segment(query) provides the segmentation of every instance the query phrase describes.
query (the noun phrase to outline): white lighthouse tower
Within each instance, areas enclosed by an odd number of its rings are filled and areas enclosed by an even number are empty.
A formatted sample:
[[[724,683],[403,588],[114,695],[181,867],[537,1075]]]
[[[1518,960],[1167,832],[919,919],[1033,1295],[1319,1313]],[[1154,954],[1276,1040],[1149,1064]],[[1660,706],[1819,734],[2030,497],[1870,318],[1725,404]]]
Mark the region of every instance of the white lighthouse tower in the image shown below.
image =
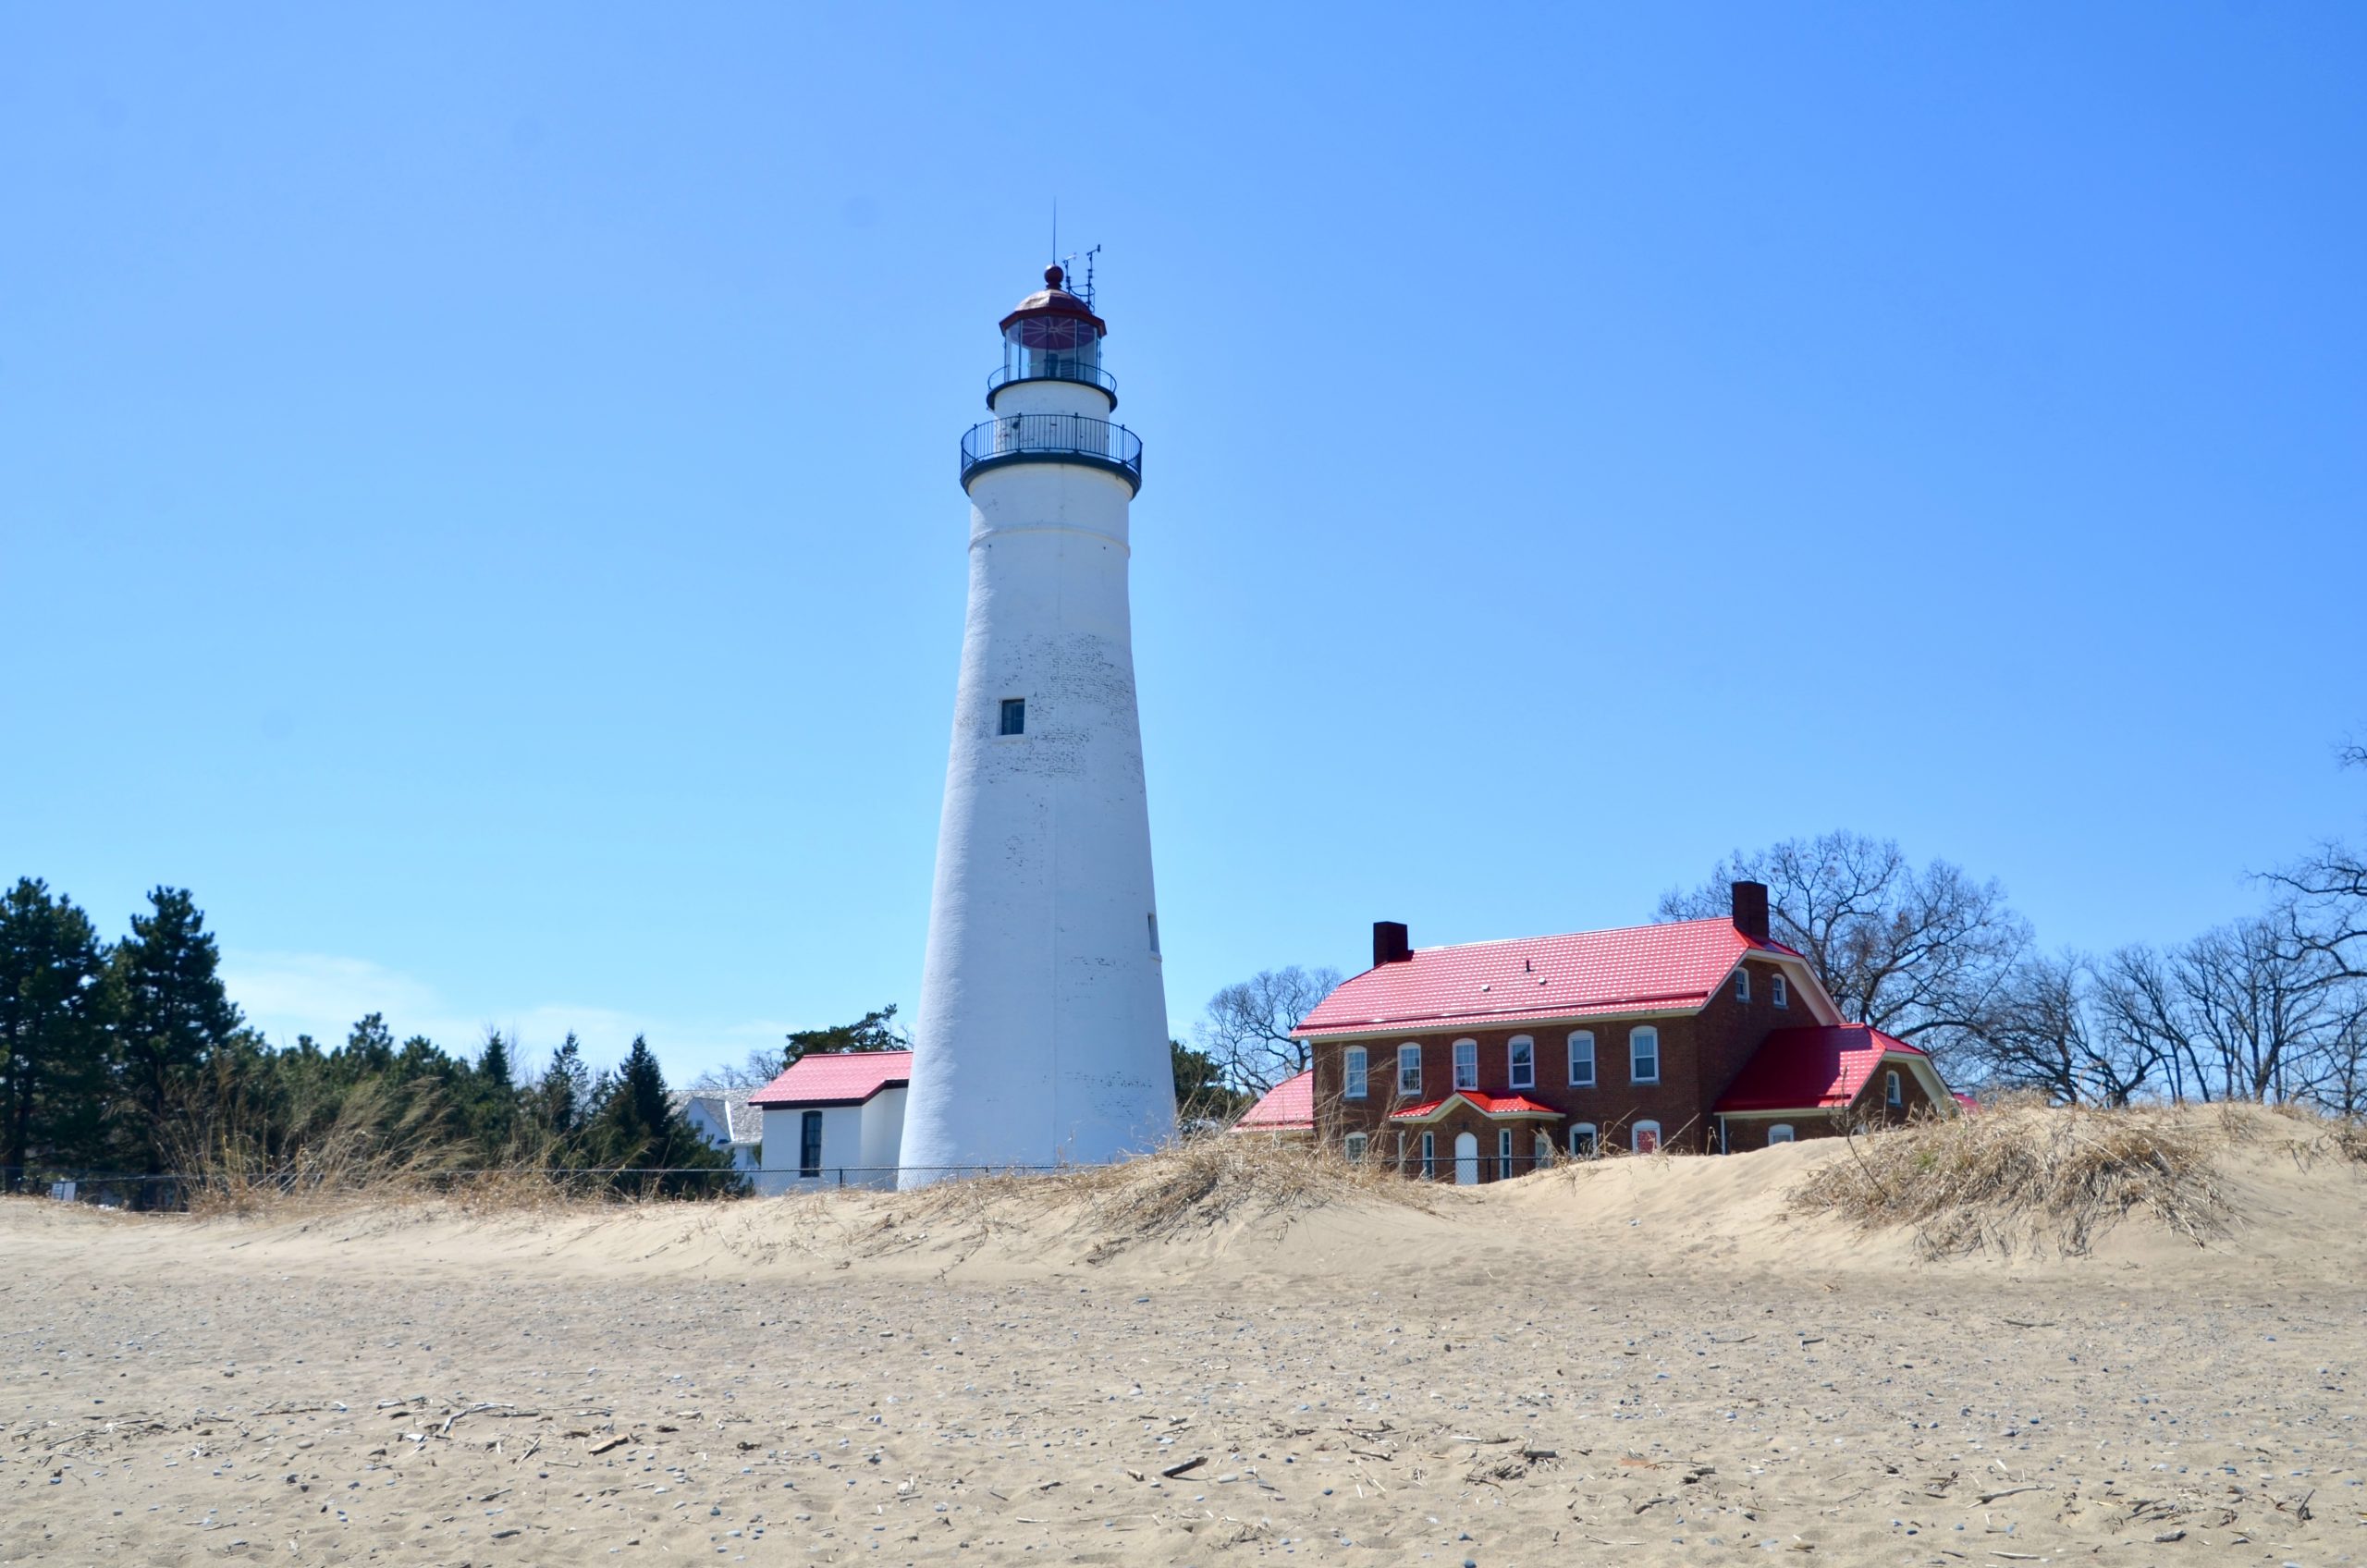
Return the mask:
[[[1056,267],[1001,323],[1005,361],[988,381],[988,419],[963,436],[960,477],[971,502],[968,603],[901,1161],[907,1188],[978,1168],[1100,1162],[1163,1142],[1174,1130],[1172,1083],[1129,621],[1129,507],[1141,484],[1141,442],[1114,422],[1116,383],[1099,365],[1106,325]]]

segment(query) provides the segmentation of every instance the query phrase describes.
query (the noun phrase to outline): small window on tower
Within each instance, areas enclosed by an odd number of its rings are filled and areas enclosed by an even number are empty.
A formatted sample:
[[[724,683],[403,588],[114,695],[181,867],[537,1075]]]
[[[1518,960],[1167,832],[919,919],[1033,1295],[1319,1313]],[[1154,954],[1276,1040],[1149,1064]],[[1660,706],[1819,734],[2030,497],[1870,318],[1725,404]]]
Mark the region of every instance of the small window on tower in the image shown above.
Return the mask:
[[[1147,914],[1149,950],[1153,957],[1160,956],[1160,948],[1156,913]]]
[[[1024,734],[1025,716],[1025,703],[1024,699],[1004,699],[1000,704],[1000,735],[1006,737]]]

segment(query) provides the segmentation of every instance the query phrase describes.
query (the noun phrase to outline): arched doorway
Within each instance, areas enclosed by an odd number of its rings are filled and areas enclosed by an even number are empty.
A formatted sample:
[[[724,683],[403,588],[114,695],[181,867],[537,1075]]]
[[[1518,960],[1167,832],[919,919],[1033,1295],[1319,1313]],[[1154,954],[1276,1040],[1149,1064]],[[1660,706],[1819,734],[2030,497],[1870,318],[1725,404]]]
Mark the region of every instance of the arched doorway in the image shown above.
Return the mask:
[[[1479,1180],[1478,1139],[1470,1131],[1457,1134],[1454,1146],[1454,1183],[1458,1185],[1477,1185]]]

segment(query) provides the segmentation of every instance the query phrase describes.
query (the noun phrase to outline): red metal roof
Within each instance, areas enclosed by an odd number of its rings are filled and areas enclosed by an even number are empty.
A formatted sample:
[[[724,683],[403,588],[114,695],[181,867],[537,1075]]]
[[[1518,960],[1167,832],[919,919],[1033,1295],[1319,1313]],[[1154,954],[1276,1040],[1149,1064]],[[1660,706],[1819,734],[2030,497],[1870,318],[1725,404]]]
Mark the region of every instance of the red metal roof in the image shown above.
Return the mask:
[[[1394,1029],[1500,1024],[1526,1020],[1696,1011],[1705,1004],[1746,954],[1798,957],[1783,944],[1747,937],[1726,917],[1417,950],[1409,961],[1378,966],[1339,986],[1293,1033],[1301,1038]]]
[[[1313,1072],[1309,1069],[1283,1081],[1269,1091],[1235,1123],[1233,1131],[1312,1130],[1314,1123]]]
[[[1885,1056],[1929,1060],[1922,1049],[1864,1024],[1827,1027],[1800,1027],[1772,1031],[1712,1109],[1718,1113],[1817,1109],[1850,1105],[1863,1089]]]
[[[887,1088],[908,1084],[913,1053],[909,1051],[816,1053],[805,1056],[748,1098],[750,1105],[761,1107],[862,1104]]]
[[[1560,1119],[1564,1113],[1522,1095],[1492,1096],[1479,1091],[1456,1091],[1443,1099],[1428,1102],[1391,1113],[1388,1119],[1393,1121],[1422,1121],[1437,1120],[1454,1100],[1461,1100],[1485,1115],[1495,1117],[1540,1116]]]

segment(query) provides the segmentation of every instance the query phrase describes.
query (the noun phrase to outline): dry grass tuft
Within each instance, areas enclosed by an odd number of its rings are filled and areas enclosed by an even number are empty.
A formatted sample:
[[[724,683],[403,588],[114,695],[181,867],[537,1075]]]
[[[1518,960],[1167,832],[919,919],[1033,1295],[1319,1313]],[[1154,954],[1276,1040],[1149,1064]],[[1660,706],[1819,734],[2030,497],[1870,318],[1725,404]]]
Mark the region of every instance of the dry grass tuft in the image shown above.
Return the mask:
[[[2357,1163],[2367,1164],[2367,1121],[2353,1119],[2338,1122],[2329,1135],[2329,1141],[2346,1158]]]
[[[1089,1259],[1098,1261],[1137,1245],[1216,1228],[1231,1220],[1265,1219],[1304,1213],[1343,1203],[1380,1203],[1398,1207],[1427,1208],[1430,1197],[1420,1183],[1405,1182],[1383,1163],[1352,1163],[1334,1146],[1213,1131],[1184,1139],[1137,1159],[1044,1174],[1014,1174],[941,1182],[903,1197],[883,1228],[949,1221],[976,1225],[984,1232],[1063,1215],[1090,1242]]]
[[[1801,1208],[1837,1214],[1864,1227],[1912,1226],[1919,1252],[1928,1256],[2024,1251],[2085,1255],[2097,1237],[2136,1210],[2148,1213],[2167,1231],[2201,1244],[2226,1232],[2232,1212],[2216,1178],[2213,1155],[2237,1135],[2234,1130],[2194,1114],[2159,1109],[2100,1109],[2054,1107],[2030,1099],[2004,1101],[1974,1116],[1926,1121],[1850,1140],[1848,1154],[1822,1164],[1792,1195]]]
[[[265,1218],[412,1195],[440,1163],[424,1145],[423,1112],[397,1122],[391,1134],[375,1131],[389,1120],[390,1099],[384,1089],[368,1085],[355,1094],[334,1121],[290,1150],[272,1151],[256,1136],[237,1129],[217,1127],[178,1142],[173,1164],[189,1178],[182,1189],[190,1214],[203,1218]]]
[[[275,1150],[239,1130],[216,1128],[176,1143],[174,1167],[185,1174],[178,1191],[193,1217],[276,1220],[365,1207],[432,1205],[468,1216],[533,1215],[651,1201],[655,1194],[618,1193],[605,1177],[566,1173],[548,1140],[519,1140],[489,1165],[477,1147],[440,1133],[435,1099],[417,1096],[404,1108],[384,1085],[363,1085],[345,1101],[335,1119],[289,1147]]]

